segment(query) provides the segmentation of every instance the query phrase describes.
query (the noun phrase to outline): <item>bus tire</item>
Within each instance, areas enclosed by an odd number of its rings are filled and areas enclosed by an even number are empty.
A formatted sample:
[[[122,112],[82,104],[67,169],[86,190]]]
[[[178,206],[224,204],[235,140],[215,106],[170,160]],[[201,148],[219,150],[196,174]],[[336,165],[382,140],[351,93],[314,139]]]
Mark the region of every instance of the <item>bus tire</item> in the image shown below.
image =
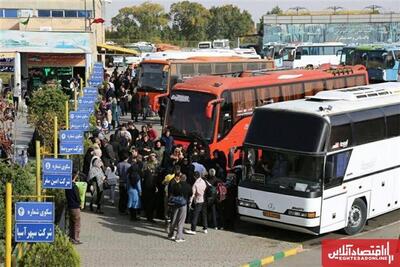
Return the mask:
[[[354,201],[349,212],[348,219],[348,223],[346,227],[344,229],[345,233],[349,235],[353,235],[358,233],[362,231],[366,223],[367,215],[367,208],[365,202],[359,198],[358,198],[354,200]]]

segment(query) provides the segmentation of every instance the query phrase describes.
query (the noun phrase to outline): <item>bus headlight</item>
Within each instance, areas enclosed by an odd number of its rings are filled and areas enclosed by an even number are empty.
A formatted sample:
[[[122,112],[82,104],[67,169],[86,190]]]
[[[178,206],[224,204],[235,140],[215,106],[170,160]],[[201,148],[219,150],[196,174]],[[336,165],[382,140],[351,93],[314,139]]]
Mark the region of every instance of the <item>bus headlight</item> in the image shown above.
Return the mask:
[[[253,208],[258,209],[258,207],[256,203],[252,200],[248,200],[240,199],[238,201],[238,205],[241,206],[249,208]]]
[[[286,213],[287,215],[299,217],[313,219],[311,218],[316,218],[316,212],[306,212],[294,210],[287,210]]]

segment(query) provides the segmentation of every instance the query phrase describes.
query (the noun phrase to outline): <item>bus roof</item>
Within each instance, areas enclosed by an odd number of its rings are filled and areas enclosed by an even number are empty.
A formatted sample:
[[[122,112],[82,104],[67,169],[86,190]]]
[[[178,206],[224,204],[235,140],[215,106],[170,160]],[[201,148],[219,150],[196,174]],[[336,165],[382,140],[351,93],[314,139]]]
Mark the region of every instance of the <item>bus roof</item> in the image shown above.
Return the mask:
[[[315,43],[310,43],[304,42],[306,43],[290,43],[285,46],[290,47],[301,47],[308,46],[306,47],[312,46],[312,47],[329,46],[345,46],[345,44],[341,42],[333,42]]]
[[[367,45],[362,45],[356,46],[355,50],[365,50],[369,51],[378,50],[399,50],[400,48],[400,46],[399,45],[391,44],[365,44]]]
[[[211,94],[218,95],[226,90],[232,90],[236,89],[256,87],[289,83],[330,78],[335,77],[335,74],[322,70],[314,70],[296,69],[294,70],[287,70],[266,72],[265,74],[259,76],[243,77],[232,77],[210,76],[199,76],[191,78],[182,83],[179,83],[174,86],[174,90],[184,89],[185,90],[206,92]],[[367,75],[365,67],[359,66],[350,66],[345,69],[351,69],[354,74],[363,74]],[[340,77],[349,76],[352,74],[345,74]]]
[[[396,82],[389,82],[387,83],[373,84],[329,91],[322,91],[313,96],[298,100],[275,103],[259,107],[259,109],[268,109],[293,111],[312,114],[323,117],[323,116],[327,116],[370,108],[393,104],[400,104],[400,83]]]
[[[167,60],[182,59],[186,59],[196,57],[246,57],[239,53],[234,50],[230,49],[202,49],[204,50],[192,51],[168,51],[160,52],[148,53],[143,56],[143,60]]]
[[[191,63],[212,62],[273,62],[273,60],[261,59],[255,59],[236,56],[225,57],[223,56],[218,57],[196,56],[197,57],[192,57],[185,59],[171,59],[167,60],[159,59],[146,59],[142,61],[142,63],[159,64],[163,64],[167,65],[173,63],[181,64],[186,63]]]

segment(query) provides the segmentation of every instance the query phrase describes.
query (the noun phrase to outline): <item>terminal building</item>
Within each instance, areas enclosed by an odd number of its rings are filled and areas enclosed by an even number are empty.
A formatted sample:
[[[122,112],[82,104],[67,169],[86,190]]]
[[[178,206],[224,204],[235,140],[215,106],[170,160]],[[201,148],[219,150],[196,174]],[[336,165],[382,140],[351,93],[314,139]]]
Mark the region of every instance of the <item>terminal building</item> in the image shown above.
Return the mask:
[[[278,43],[310,42],[314,43],[331,42],[340,42],[348,44],[393,43],[400,42],[400,13],[392,13],[388,14],[349,14],[343,15],[339,14],[335,15],[266,15],[263,17],[264,27],[263,44]]]
[[[0,77],[5,85],[12,86],[18,83],[32,87],[38,87],[51,79],[61,81],[62,86],[67,87],[70,79],[79,75],[83,78],[88,77],[88,72],[93,61],[97,61],[97,46],[105,43],[105,32],[103,23],[93,23],[94,18],[104,18],[104,8],[106,4],[104,0],[70,0],[66,1],[58,0],[1,0],[0,5]]]

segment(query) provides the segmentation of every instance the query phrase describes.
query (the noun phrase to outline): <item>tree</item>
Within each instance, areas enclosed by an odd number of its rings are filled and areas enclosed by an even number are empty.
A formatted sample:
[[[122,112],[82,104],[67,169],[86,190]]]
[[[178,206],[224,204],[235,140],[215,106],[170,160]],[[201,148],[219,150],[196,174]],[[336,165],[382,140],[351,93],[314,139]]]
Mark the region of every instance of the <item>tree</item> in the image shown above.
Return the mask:
[[[120,36],[128,39],[129,40],[135,40],[158,41],[160,40],[162,30],[167,27],[169,19],[163,7],[159,4],[149,2],[145,2],[140,5],[122,8],[115,17],[112,18],[111,22],[113,27],[115,27]]]
[[[172,24],[172,29],[178,39],[183,40],[194,41],[198,41],[205,40],[207,37],[206,29],[210,18],[210,12],[202,5],[198,3],[186,1],[182,1],[177,3],[172,4],[170,8],[170,16]]]
[[[208,34],[210,39],[220,39],[222,38],[231,40],[235,40],[237,37],[246,35],[247,34],[254,34],[255,29],[254,22],[249,12],[245,10],[241,11],[237,6],[229,5],[225,5],[223,6],[213,7],[210,9],[211,17],[207,29]]]
[[[46,86],[33,93],[32,101],[29,107],[28,113],[28,117],[31,124],[35,127],[39,134],[43,139],[44,145],[48,148],[53,148],[54,121],[54,117],[57,116],[58,122],[58,129],[65,125],[65,103],[68,99],[68,96],[55,86]]]
[[[283,10],[278,6],[275,6],[275,7],[271,9],[272,10],[267,13],[268,14],[282,15],[283,14]]]

